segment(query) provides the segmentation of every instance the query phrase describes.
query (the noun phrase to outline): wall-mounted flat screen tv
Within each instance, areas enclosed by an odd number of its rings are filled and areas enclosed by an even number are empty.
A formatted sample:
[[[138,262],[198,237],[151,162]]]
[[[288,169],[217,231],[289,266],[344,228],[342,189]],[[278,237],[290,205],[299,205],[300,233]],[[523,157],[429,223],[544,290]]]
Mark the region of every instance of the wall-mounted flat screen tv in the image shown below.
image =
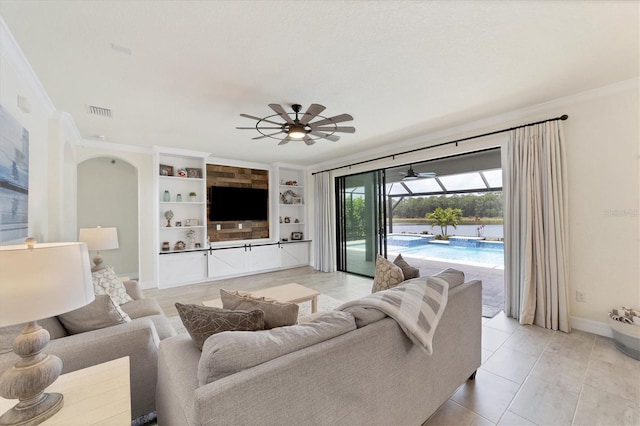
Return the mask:
[[[208,190],[209,216],[209,221],[236,221],[255,220],[264,221],[268,220],[268,189],[228,187],[210,186]]]

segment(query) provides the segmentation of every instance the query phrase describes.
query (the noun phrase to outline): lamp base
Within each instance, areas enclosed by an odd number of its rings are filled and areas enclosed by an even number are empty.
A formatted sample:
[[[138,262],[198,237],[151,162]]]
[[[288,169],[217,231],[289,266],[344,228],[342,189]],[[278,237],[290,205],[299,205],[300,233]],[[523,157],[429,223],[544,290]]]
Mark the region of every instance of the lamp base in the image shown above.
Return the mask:
[[[26,401],[22,401],[1,416],[0,417],[0,425],[5,426],[14,426],[18,425],[29,426],[34,426],[39,424],[50,418],[60,410],[63,406],[63,395],[58,393],[43,393],[41,398],[37,403],[21,406]]]

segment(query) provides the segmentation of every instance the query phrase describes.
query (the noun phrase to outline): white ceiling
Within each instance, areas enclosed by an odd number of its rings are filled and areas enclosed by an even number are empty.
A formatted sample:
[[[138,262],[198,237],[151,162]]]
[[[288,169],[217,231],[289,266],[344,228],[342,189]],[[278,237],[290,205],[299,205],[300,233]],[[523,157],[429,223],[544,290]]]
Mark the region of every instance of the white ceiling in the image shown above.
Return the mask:
[[[52,0],[30,1],[0,0],[0,12],[58,110],[71,113],[83,137],[91,139],[103,134],[108,142],[145,146],[171,146],[210,152],[216,157],[271,163],[277,161],[305,165],[317,164],[434,131],[540,103],[639,76],[640,5],[638,1],[274,1],[150,1],[70,1]],[[296,141],[279,147],[274,139],[250,140],[259,133],[234,127],[255,125],[255,121],[240,117],[240,112],[262,117],[273,114],[268,103],[284,105],[319,103],[326,106],[325,117],[349,112],[354,118],[355,134],[342,134],[340,142],[319,141],[311,147]],[[102,106],[113,110],[112,119],[88,115],[86,105]]]

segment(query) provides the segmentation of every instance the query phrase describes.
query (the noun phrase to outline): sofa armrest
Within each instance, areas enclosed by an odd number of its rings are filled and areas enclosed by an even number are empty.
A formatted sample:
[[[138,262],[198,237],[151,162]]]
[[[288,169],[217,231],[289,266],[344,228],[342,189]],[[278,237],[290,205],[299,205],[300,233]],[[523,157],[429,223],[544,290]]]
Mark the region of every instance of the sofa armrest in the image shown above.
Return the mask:
[[[139,281],[131,280],[124,280],[123,283],[125,287],[127,293],[132,299],[137,300],[145,298],[141,288],[138,282]]]

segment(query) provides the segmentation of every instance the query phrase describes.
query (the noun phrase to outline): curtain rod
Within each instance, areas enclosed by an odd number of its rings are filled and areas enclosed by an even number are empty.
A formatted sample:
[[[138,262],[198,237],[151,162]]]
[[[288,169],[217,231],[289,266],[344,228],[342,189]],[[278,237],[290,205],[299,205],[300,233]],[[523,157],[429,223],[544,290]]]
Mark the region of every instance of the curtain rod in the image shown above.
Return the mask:
[[[521,128],[531,126],[548,122],[561,120],[563,121],[568,119],[568,115],[565,114],[561,116],[540,121],[521,125],[509,128],[472,136],[428,146],[405,151],[394,154],[391,154],[375,158],[337,167],[316,172],[313,172],[312,175],[336,170],[376,161],[388,158],[394,158],[397,156],[403,155],[415,152],[452,144],[457,144],[461,142],[511,131]]]

